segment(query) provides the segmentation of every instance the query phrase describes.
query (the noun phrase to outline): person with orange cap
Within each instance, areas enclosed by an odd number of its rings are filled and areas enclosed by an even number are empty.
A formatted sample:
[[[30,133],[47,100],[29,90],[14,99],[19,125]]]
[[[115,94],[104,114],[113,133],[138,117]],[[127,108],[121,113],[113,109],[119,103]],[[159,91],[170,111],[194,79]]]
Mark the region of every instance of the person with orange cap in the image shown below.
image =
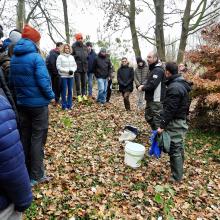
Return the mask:
[[[50,78],[44,61],[39,52],[39,48],[38,48],[41,36],[40,33],[29,25],[25,25],[22,32],[22,38],[17,43],[14,48],[14,54],[11,59],[9,83],[15,92],[18,111],[20,122],[20,133],[25,155],[26,164],[31,182],[32,186],[38,183],[48,180],[48,179],[45,175],[43,159],[44,159],[44,145],[46,142],[48,130],[48,105],[51,101],[54,102],[54,94],[52,90]]]
[[[86,95],[86,83],[87,79],[88,63],[88,50],[86,46],[83,42],[83,37],[81,33],[79,33],[75,35],[76,42],[72,45],[72,54],[74,57],[77,65],[77,69],[74,75],[75,79],[78,102],[82,102],[83,100],[87,101],[88,99]]]

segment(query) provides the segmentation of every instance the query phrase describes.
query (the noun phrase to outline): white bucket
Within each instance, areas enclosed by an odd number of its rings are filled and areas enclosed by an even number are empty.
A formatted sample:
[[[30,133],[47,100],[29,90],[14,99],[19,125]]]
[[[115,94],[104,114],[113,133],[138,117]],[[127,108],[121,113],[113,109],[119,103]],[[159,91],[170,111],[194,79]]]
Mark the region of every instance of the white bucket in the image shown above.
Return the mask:
[[[125,156],[124,161],[126,165],[133,167],[131,168],[136,168],[140,166],[142,164],[140,163],[144,156],[145,152],[145,147],[143,145],[136,143],[131,142],[127,142],[125,148]]]

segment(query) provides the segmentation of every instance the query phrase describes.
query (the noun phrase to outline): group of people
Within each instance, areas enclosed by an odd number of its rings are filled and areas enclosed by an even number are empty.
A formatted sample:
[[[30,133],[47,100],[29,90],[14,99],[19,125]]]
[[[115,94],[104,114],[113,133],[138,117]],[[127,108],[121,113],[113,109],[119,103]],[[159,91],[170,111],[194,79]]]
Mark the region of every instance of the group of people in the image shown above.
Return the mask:
[[[45,61],[41,55],[39,47],[41,36],[39,32],[27,24],[21,32],[15,29],[9,33],[9,38],[0,42],[0,169],[0,219],[21,219],[21,213],[30,206],[32,199],[31,187],[39,183],[50,180],[44,169],[44,146],[46,142],[48,130],[48,106],[51,102],[54,106],[59,104],[61,95],[61,105],[63,110],[72,109],[73,105],[72,101],[73,87],[75,83],[78,102],[87,101],[88,95],[92,98],[93,90],[93,74],[97,80],[98,90],[96,101],[102,105],[108,101],[111,94],[108,90],[111,86],[114,69],[105,48],[101,48],[97,55],[93,49],[90,41],[84,44],[82,34],[75,34],[76,41],[72,46],[58,42],[55,49],[51,50]],[[158,134],[162,135],[165,130],[171,138],[170,151],[171,177],[173,181],[181,181],[183,174],[183,167],[184,155],[183,140],[187,127],[186,120],[189,104],[189,93],[191,86],[179,73],[177,64],[173,62],[161,63],[156,53],[150,52],[147,57],[147,63],[141,57],[137,57],[137,66],[135,70],[130,66],[127,57],[121,58],[121,65],[117,72],[117,78],[120,91],[123,97],[125,108],[127,112],[131,110],[129,97],[133,90],[134,82],[137,89],[137,106],[139,110],[145,108],[145,118],[153,130],[157,130]],[[3,38],[3,29],[0,25],[0,38]],[[144,101],[144,96],[146,100],[146,108]]]
[[[183,174],[184,152],[184,148],[183,143],[186,132],[188,128],[186,120],[188,115],[190,102],[189,95],[192,84],[186,81],[183,76],[186,71],[186,65],[182,64],[178,65],[174,62],[161,63],[156,52],[150,52],[147,57],[147,63],[139,57],[137,59],[137,67],[134,71],[129,65],[127,58],[123,57],[121,61],[121,66],[117,72],[117,75],[119,87],[119,91],[121,92],[124,99],[124,103],[126,110],[130,110],[129,96],[133,90],[133,82],[134,80],[137,90],[137,106],[139,110],[145,108],[145,118],[152,130],[156,130],[158,135],[158,139],[163,141],[169,139],[169,150],[164,148],[170,157],[171,176],[170,179],[171,182],[178,182],[182,180]],[[143,101],[145,96],[146,104]],[[162,145],[168,143],[163,143]]]
[[[98,88],[97,103],[103,104],[110,99],[110,92],[107,93],[109,87],[108,86],[111,82],[113,67],[110,61],[110,59],[105,48],[101,48],[100,53],[99,51],[98,56],[93,49],[93,46],[91,42],[86,42],[86,44],[83,43],[83,37],[81,33],[75,35],[76,42],[72,46],[72,47],[68,44],[63,44],[62,42],[58,42],[55,49],[51,50],[49,54],[46,59],[47,67],[51,77],[52,83],[52,87],[55,94],[55,105],[59,104],[61,95],[61,104],[63,110],[72,109],[72,101],[74,82],[75,82],[76,93],[78,102],[87,101],[88,97],[93,98],[93,82],[94,74],[97,80]]]

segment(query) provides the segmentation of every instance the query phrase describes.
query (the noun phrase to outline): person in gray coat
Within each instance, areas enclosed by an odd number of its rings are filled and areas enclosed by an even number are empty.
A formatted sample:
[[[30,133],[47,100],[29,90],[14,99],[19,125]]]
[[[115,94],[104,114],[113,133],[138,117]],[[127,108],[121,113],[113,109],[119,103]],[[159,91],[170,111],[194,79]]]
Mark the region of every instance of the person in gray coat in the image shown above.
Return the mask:
[[[138,88],[140,85],[144,85],[147,81],[147,79],[149,75],[149,70],[148,66],[144,60],[140,57],[138,57],[136,58],[137,64],[137,68],[135,70],[134,75],[134,79],[136,87],[138,90]],[[145,93],[146,92],[137,90],[137,105],[137,109],[140,110],[144,108],[145,106],[144,99],[144,95]]]

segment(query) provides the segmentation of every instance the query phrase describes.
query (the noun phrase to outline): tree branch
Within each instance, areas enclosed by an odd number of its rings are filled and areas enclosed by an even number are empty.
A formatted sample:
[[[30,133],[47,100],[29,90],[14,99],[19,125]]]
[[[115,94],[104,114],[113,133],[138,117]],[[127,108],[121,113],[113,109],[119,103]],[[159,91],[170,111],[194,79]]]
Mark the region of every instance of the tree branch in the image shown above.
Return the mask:
[[[27,23],[29,23],[30,20],[32,15],[38,6],[38,4],[39,4],[41,0],[37,0],[37,1],[34,6],[29,13],[25,21]]]
[[[207,0],[201,0],[199,4],[195,10],[190,16],[190,18],[191,20],[194,16],[195,18],[196,13],[197,13],[201,6],[204,2],[205,1],[206,3]]]

